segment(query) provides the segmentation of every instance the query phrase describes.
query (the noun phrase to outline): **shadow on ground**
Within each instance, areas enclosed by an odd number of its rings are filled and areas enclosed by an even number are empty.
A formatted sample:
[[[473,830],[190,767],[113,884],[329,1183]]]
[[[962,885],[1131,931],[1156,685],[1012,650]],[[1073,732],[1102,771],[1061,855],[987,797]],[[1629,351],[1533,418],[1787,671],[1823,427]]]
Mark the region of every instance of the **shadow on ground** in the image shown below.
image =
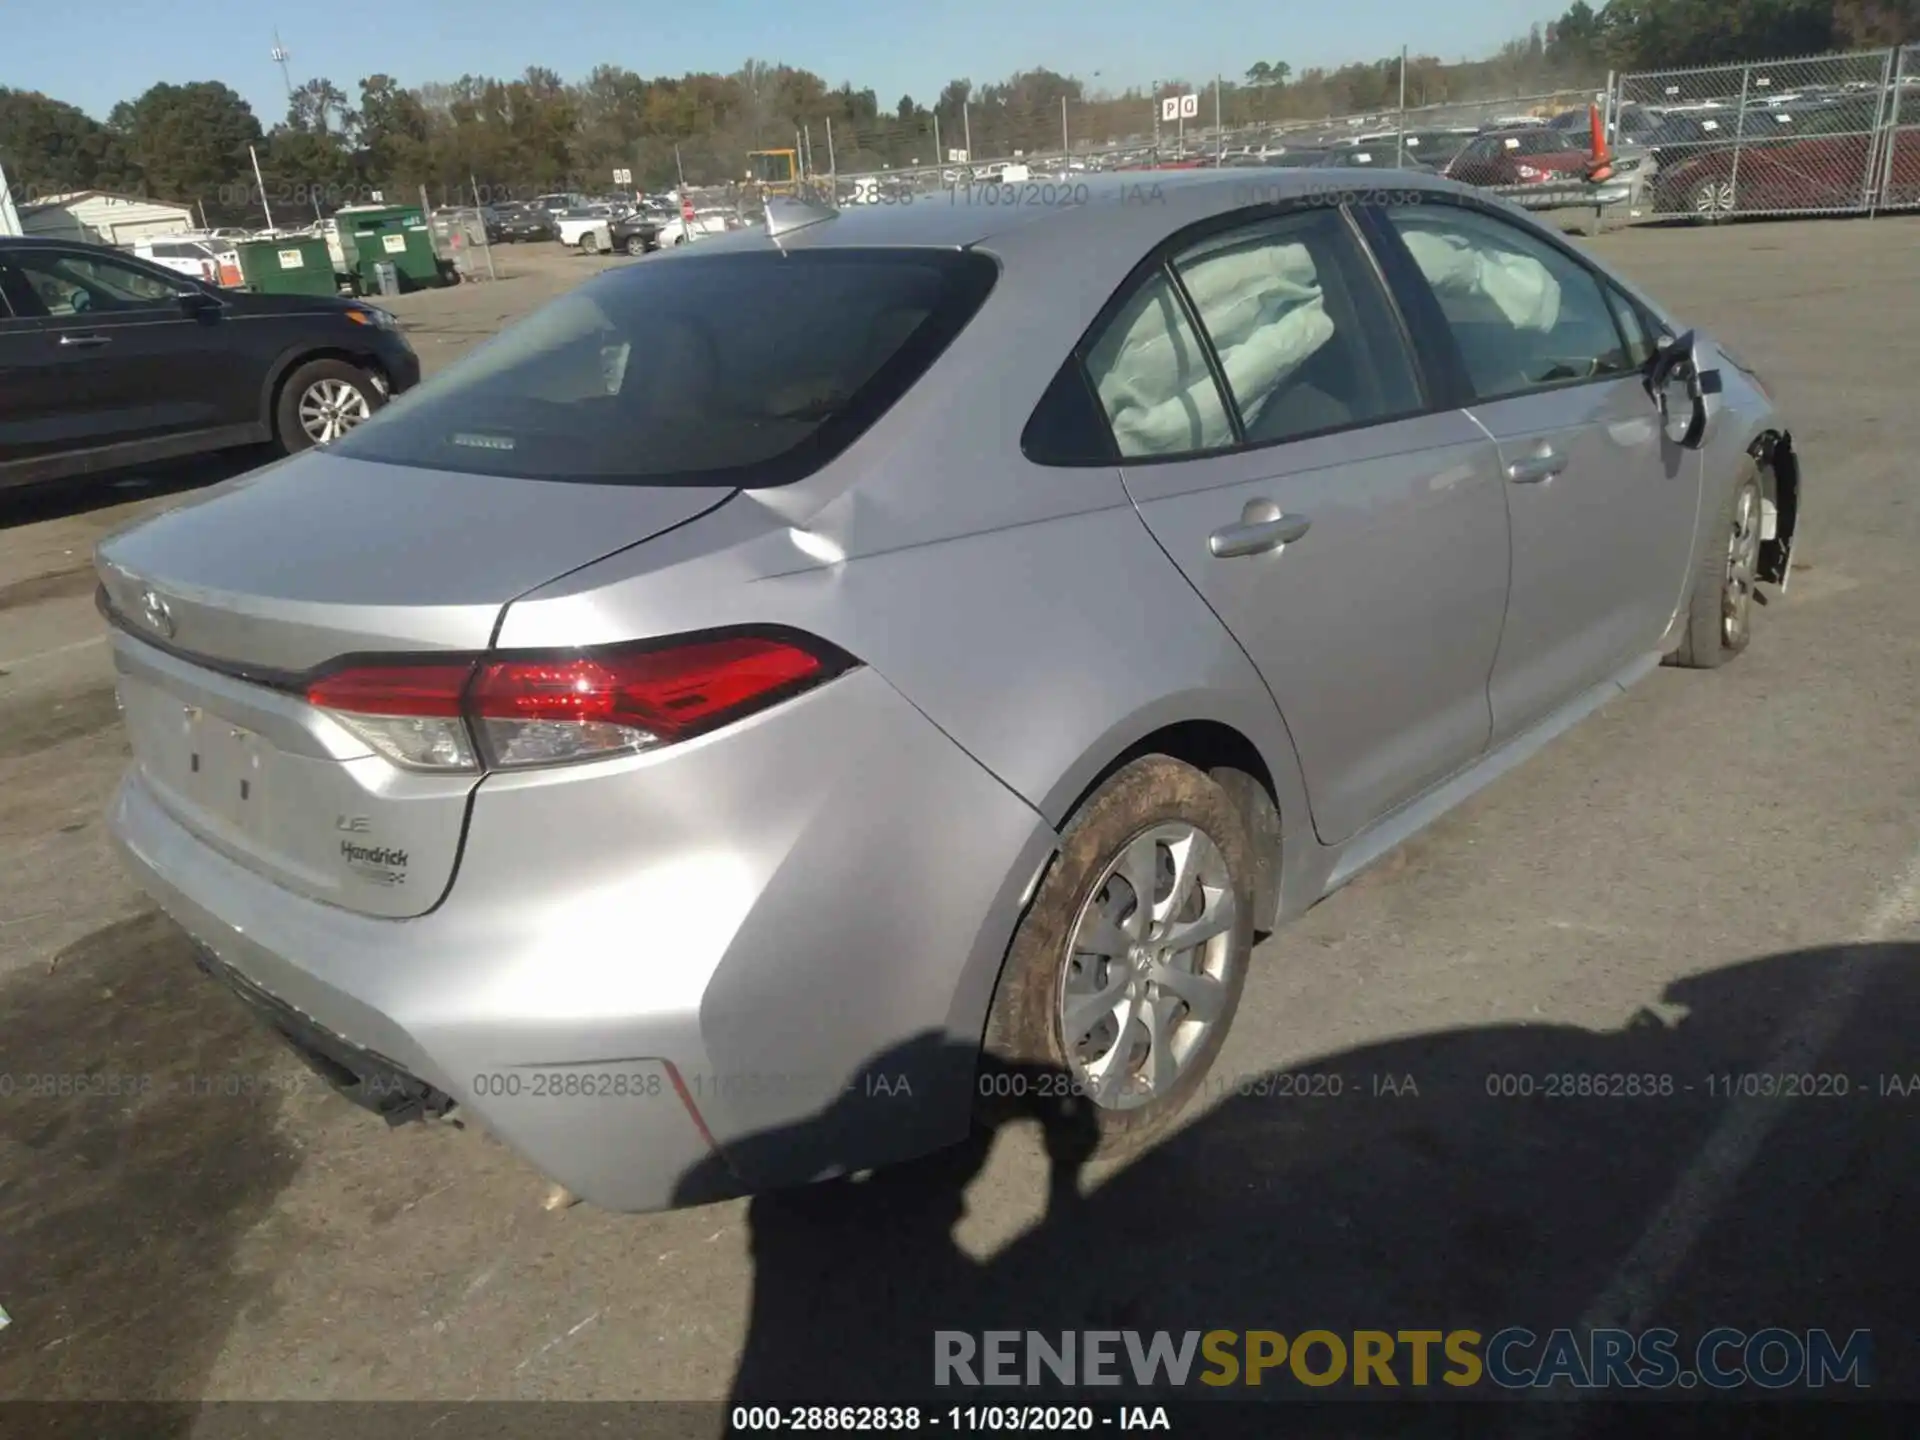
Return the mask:
[[[1901,1216],[1920,1189],[1914,1119],[1920,1108],[1918,946],[1840,947],[1784,954],[1701,975],[1671,987],[1667,1019],[1647,1012],[1614,1034],[1551,1026],[1472,1028],[1355,1049],[1305,1067],[1291,1083],[1255,1076],[1169,1141],[1091,1189],[1075,1173],[1086,1146],[1071,1112],[1048,1116],[1056,1174],[1045,1219],[983,1264],[960,1251],[951,1235],[986,1142],[867,1178],[760,1196],[750,1205],[755,1281],[749,1332],[733,1388],[733,1401],[927,1399],[933,1392],[935,1331],[1197,1330],[1480,1330],[1524,1325],[1541,1334],[1580,1323],[1670,1202],[1683,1223],[1665,1230],[1617,1323],[1673,1326],[1687,1347],[1713,1326],[1873,1331],[1874,1397],[1920,1396],[1915,1350],[1919,1240]],[[1738,1097],[1741,1073],[1763,1071],[1796,1020],[1832,1011],[1831,986],[1861,985],[1833,1041],[1797,1063],[1817,1093],[1768,1106]],[[1307,1399],[1389,1393],[1302,1387],[1281,1368],[1238,1398]],[[1606,1098],[1549,1098],[1554,1076],[1606,1078]],[[962,1404],[1036,1398],[1035,1392],[986,1389],[944,1395]],[[1708,1174],[1695,1168],[1713,1135],[1715,1154],[1748,1162]],[[1120,1399],[1125,1390],[1081,1391],[1078,1398]],[[860,1073],[895,1069],[883,1054]],[[794,1137],[771,1134],[750,1143],[777,1146]],[[1530,1098],[1488,1092],[1531,1087]]]
[[[1146,1156],[1089,1184],[1087,1115],[1070,1103],[1025,1106],[1016,1123],[1042,1125],[1053,1170],[1045,1218],[984,1262],[960,1249],[953,1233],[993,1137],[866,1178],[765,1195],[750,1203],[753,1302],[732,1400],[988,1403],[1034,1392],[933,1390],[935,1332],[1127,1330],[1480,1330],[1522,1325],[1541,1333],[1580,1322],[1674,1198],[1700,1226],[1669,1229],[1626,1323],[1671,1326],[1690,1342],[1714,1326],[1873,1331],[1873,1396],[1920,1396],[1914,1341],[1916,1241],[1904,1217],[1919,1190],[1917,945],[1818,949],[1770,957],[1681,981],[1663,1008],[1611,1033],[1552,1026],[1459,1029],[1341,1052],[1281,1077],[1217,1077],[1227,1097]],[[0,1334],[0,1397],[190,1400],[200,1394],[229,1334],[274,1315],[268,1254],[286,1243],[272,1211],[299,1166],[275,1128],[275,1095],[225,1093],[228,1078],[270,1075],[285,1057],[248,1013],[195,983],[186,939],[150,914],[95,933],[46,970],[15,971],[0,990],[0,1275],[14,1326]],[[1817,1092],[1762,1112],[1721,1077],[1763,1071],[1794,1024],[1830,1014],[1838,1023],[1819,1053],[1795,1061]],[[1242,1399],[1356,1398],[1347,1386],[1309,1392],[1280,1368]],[[150,1411],[138,1431],[156,1438],[194,1433],[193,1409]],[[61,1075],[135,1080],[132,1093],[59,1094]],[[1555,1077],[1584,1076],[1629,1096],[1550,1098]],[[868,1075],[925,1067],[925,1039],[861,1068]],[[843,1107],[818,1119],[830,1135],[855,1118]],[[1702,1153],[1741,1162],[1703,1175]],[[779,1147],[796,1137],[775,1133],[747,1143]],[[1073,1398],[1125,1399],[1128,1387]]]
[[[12,1326],[0,1332],[0,1398],[152,1400],[197,1395],[230,1330],[271,1316],[274,1303],[266,1278],[252,1278],[235,1247],[267,1214],[299,1165],[275,1131],[276,1095],[256,1080],[278,1070],[283,1050],[242,1007],[197,981],[188,941],[170,922],[151,912],[100,930],[44,965],[15,970],[0,983],[0,1275]],[[185,1435],[191,1416],[157,1416],[143,1428],[149,1436]]]

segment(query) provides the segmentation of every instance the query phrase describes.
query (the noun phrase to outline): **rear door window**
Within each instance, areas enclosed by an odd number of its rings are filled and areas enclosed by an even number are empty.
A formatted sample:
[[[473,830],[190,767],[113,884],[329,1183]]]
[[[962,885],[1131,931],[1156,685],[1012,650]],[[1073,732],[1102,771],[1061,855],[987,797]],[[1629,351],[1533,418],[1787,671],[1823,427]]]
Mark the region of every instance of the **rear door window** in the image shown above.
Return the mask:
[[[1268,443],[1414,414],[1423,407],[1420,387],[1391,309],[1338,209],[1318,207],[1216,237],[1182,256],[1174,264],[1220,361],[1249,443]]]
[[[695,255],[609,272],[544,307],[332,446],[334,453],[373,461],[546,480],[608,483],[767,486],[796,480],[841,452],[913,386],[978,310],[998,275],[993,261],[973,251],[850,248]]]

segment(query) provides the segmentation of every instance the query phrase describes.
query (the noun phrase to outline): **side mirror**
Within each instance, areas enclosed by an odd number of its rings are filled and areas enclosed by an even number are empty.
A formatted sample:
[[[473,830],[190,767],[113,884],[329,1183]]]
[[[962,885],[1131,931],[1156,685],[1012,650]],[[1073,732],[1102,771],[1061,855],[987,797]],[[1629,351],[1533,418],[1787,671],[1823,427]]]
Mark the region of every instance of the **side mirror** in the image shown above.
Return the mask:
[[[1700,449],[1704,445],[1707,427],[1707,413],[1704,390],[1695,358],[1695,339],[1692,331],[1678,338],[1664,336],[1657,342],[1656,351],[1646,382],[1649,393],[1660,413],[1664,432],[1670,442],[1687,449]]]
[[[219,301],[213,296],[204,291],[196,289],[183,289],[174,293],[174,298],[183,314],[191,318],[196,318],[219,308]]]

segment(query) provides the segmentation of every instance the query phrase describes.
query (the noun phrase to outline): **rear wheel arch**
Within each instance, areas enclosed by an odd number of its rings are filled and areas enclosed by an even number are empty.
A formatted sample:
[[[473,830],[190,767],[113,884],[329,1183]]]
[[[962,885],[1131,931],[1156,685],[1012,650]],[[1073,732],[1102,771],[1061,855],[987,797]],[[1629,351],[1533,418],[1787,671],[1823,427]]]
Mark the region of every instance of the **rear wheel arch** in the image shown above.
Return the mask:
[[[1225,789],[1244,817],[1255,851],[1255,933],[1264,936],[1276,926],[1280,901],[1282,846],[1282,797],[1271,766],[1259,747],[1237,728],[1217,719],[1193,719],[1162,725],[1118,749],[1050,821],[1063,826],[1112,776],[1143,756],[1164,755],[1206,773]]]

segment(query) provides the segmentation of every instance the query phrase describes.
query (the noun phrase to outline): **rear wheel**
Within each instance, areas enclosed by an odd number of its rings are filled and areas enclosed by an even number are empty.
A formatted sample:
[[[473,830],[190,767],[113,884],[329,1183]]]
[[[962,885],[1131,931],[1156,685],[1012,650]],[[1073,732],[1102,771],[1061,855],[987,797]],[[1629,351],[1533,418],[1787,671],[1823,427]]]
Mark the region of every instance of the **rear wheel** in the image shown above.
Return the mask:
[[[599,247],[597,236],[591,231],[581,237],[578,243],[578,248],[583,255],[594,255],[598,253]]]
[[[1683,668],[1716,669],[1746,649],[1751,638],[1764,509],[1759,475],[1750,460],[1723,503],[1717,526],[1704,547],[1695,575],[1682,643],[1667,662]]]
[[[645,254],[647,250],[646,242],[640,235],[636,234],[627,239],[625,249],[630,256],[640,256]]]
[[[292,453],[335,440],[366,420],[385,403],[385,397],[368,372],[343,360],[318,359],[297,367],[283,384],[275,415],[276,440],[284,451]]]
[[[1225,790],[1206,774],[1166,756],[1147,756],[1122,768],[1085,802],[1065,831],[1061,846],[1013,940],[987,1025],[981,1088],[981,1117],[991,1123],[1023,1099],[1064,1094],[1089,1100],[1101,1157],[1133,1153],[1163,1134],[1198,1089],[1218,1053],[1240,1000],[1252,946],[1254,860],[1245,820]],[[1010,1070],[1011,1087],[996,1083]]]

